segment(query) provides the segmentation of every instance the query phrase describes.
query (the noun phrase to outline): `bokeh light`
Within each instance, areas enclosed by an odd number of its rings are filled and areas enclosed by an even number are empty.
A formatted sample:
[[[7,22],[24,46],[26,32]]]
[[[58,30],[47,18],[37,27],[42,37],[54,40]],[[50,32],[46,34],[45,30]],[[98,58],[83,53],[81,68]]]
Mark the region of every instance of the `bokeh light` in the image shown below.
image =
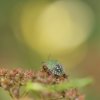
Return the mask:
[[[34,4],[24,6],[22,12],[20,22],[21,20],[21,25],[22,35],[24,39],[24,40],[31,48],[44,55],[45,53],[46,55],[50,54],[54,55],[62,53],[62,52],[71,51],[76,48],[86,40],[89,36],[92,30],[94,21],[94,15],[92,10],[88,5],[81,1],[56,1],[56,2],[48,4],[44,3],[46,4],[39,3],[41,4],[37,6],[35,3],[36,6],[34,6]]]

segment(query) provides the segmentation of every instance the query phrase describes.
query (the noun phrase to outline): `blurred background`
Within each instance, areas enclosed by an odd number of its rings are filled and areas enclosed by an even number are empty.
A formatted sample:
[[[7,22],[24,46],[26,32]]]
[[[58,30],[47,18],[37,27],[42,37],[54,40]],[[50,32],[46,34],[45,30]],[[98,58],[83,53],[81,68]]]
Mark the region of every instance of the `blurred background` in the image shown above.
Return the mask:
[[[48,60],[48,56],[51,59],[55,59],[62,63],[64,66],[66,71],[69,75],[70,77],[75,78],[85,77],[89,76],[93,77],[95,81],[93,85],[86,89],[84,91],[87,96],[86,95],[86,100],[100,100],[100,76],[99,78],[100,72],[100,18],[100,0],[0,0],[0,66],[3,67],[7,67],[12,68],[21,67],[27,69],[32,69],[36,70],[40,68],[41,66],[41,62]],[[5,92],[1,91],[0,90],[0,94],[1,100],[6,100],[4,99],[8,98]]]

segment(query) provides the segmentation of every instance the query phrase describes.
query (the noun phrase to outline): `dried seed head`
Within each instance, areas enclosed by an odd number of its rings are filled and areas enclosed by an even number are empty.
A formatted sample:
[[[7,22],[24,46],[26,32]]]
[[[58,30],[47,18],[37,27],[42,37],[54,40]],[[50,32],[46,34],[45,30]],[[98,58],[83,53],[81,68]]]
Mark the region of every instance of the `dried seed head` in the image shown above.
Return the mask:
[[[6,74],[7,73],[7,69],[3,68],[0,68],[0,76],[2,76]]]
[[[32,80],[30,81],[34,82],[38,82],[45,85],[52,85],[61,83],[66,80],[67,80],[66,75],[67,74],[64,74],[60,76],[52,74],[49,70],[47,71],[44,70],[35,72],[31,70],[23,70],[19,68],[10,70],[5,68],[0,68],[0,87],[3,87],[1,88],[8,90],[6,91],[10,92],[10,94],[16,98],[20,98],[21,94],[20,96],[20,91],[21,87],[26,85],[28,81]],[[71,90],[67,90],[59,92],[54,93],[50,92],[48,92],[44,90],[42,94],[41,92],[41,96],[43,93],[43,97],[45,98],[49,97],[47,98],[53,98],[59,100],[56,98],[61,98],[61,97],[66,99],[67,98],[71,100],[84,100],[84,96],[80,94],[78,90],[76,89],[69,89]],[[47,100],[46,98],[45,100]]]

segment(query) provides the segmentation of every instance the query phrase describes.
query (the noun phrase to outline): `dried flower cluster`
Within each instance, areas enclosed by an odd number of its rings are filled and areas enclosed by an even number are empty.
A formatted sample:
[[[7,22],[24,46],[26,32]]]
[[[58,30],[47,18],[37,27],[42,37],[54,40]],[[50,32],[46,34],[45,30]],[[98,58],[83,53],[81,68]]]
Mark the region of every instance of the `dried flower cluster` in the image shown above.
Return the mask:
[[[33,72],[31,71],[25,71],[21,69],[13,69],[11,70],[3,68],[0,68],[0,86],[6,90],[9,91],[10,96],[13,98],[19,98],[20,96],[20,90],[21,86],[24,86],[28,80],[33,80],[35,77]]]
[[[42,70],[36,72],[34,71],[28,70],[30,71],[26,71],[19,68],[10,70],[5,68],[0,68],[0,87],[1,87],[9,92],[11,97],[14,98],[21,98],[20,87],[21,89],[21,87],[26,85],[28,81],[36,82],[46,85],[52,85],[61,83],[66,80],[67,82],[68,78],[66,77],[61,76],[57,77],[53,75],[51,74],[53,73],[49,73],[42,69]],[[54,93],[49,92],[44,90],[44,92],[43,90],[41,94],[42,99],[40,97],[40,100],[54,100],[52,99],[57,100],[62,100],[63,97],[63,100],[84,100],[84,96],[80,94],[78,90],[76,89],[68,89],[70,90],[66,90]]]
[[[46,94],[43,96],[43,100],[85,100],[84,96],[85,97],[84,95],[79,93],[78,89],[71,89],[69,90],[64,91],[60,92],[57,92],[53,94],[51,93]],[[47,99],[48,96],[49,99]]]

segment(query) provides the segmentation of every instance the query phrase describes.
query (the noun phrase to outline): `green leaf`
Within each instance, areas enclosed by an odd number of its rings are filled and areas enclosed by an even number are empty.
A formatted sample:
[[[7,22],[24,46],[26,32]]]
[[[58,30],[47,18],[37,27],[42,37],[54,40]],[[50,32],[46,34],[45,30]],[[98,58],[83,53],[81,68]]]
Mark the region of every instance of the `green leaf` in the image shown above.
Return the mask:
[[[48,86],[48,89],[51,91],[61,91],[72,88],[82,88],[92,83],[93,81],[93,79],[91,78],[84,78],[82,79],[74,79],[60,84]]]
[[[36,83],[30,82],[28,82],[26,86],[26,91],[31,91],[29,90],[38,91],[43,91],[45,89],[42,84],[35,82]]]
[[[26,86],[26,90],[27,92],[31,90],[35,91],[33,92],[37,91],[35,92],[42,91],[46,91],[51,92],[62,91],[67,89],[67,90],[71,88],[82,88],[92,83],[93,81],[93,79],[91,78],[85,78],[81,79],[75,79],[68,81],[58,84],[52,85],[44,85],[41,83],[36,83],[38,82],[32,83],[34,82],[28,82]]]

